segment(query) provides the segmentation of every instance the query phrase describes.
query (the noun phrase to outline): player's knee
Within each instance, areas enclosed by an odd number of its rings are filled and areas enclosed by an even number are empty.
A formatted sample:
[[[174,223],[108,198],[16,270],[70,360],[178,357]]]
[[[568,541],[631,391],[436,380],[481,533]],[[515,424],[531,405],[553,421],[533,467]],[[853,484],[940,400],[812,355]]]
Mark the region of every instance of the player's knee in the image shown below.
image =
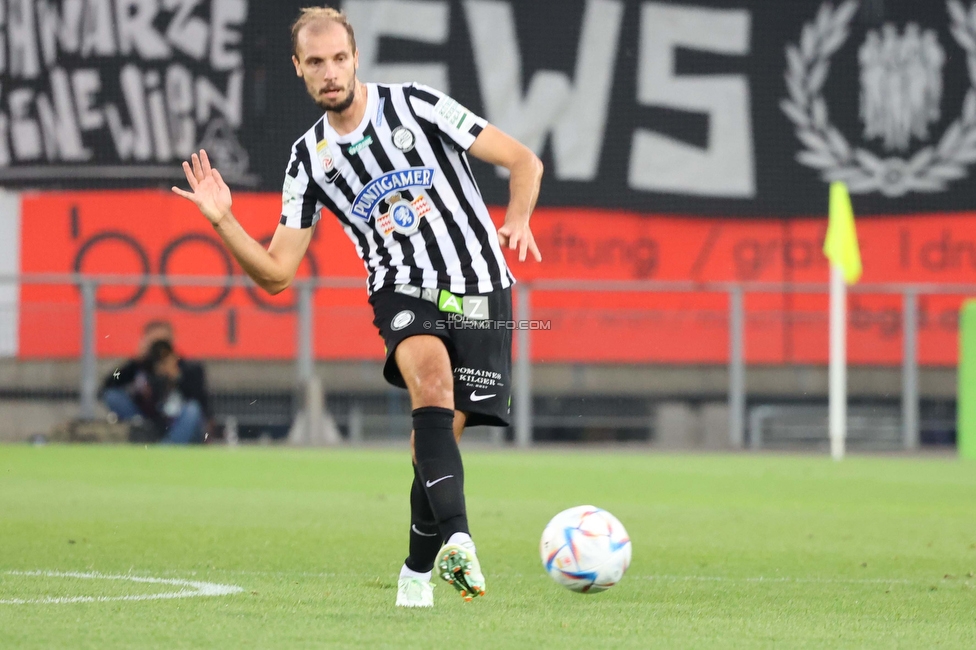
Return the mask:
[[[453,378],[450,374],[438,372],[420,376],[419,380],[413,390],[412,400],[416,408],[433,406],[454,409],[453,386]]]

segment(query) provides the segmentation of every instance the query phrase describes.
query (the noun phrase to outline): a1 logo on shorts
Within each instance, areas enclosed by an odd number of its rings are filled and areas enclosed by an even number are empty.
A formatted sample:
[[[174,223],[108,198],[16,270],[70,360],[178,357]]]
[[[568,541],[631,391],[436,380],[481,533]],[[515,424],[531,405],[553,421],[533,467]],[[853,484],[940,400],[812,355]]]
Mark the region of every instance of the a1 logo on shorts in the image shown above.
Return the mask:
[[[391,324],[391,329],[394,331],[399,331],[407,327],[414,321],[415,317],[414,313],[409,310],[403,310],[394,317]]]

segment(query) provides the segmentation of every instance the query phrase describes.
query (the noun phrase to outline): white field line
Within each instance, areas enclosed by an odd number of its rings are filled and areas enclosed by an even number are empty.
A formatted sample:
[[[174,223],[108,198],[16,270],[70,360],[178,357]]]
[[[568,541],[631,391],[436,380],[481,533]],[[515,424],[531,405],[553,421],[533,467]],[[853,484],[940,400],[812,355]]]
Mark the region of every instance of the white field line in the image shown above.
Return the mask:
[[[862,579],[850,578],[809,578],[787,577],[766,577],[762,576],[754,577],[695,576],[661,575],[638,576],[642,579],[675,582],[681,581],[696,582],[714,582],[785,583],[828,584],[920,584],[927,581],[916,581],[905,579],[866,578]]]
[[[93,573],[27,571],[7,571],[6,575],[122,580],[144,583],[166,584],[191,588],[169,593],[114,597],[94,597],[54,598],[31,600],[0,600],[0,604],[16,604],[46,602],[56,603],[71,602],[99,602],[123,600],[145,600],[224,595],[239,593],[244,589],[238,586],[177,579],[161,578],[131,574],[121,575],[109,575]],[[777,584],[845,584],[882,585],[899,584],[903,585],[928,584],[933,580],[915,580],[900,578],[837,578],[823,577],[749,576],[743,577],[659,574],[655,575],[636,575],[632,579],[667,582],[768,583]],[[164,574],[179,575],[232,575],[314,579],[357,578],[371,579],[383,576],[375,573],[353,572],[327,572],[227,569],[210,569],[202,571],[163,571]],[[494,577],[501,579],[545,578],[545,572],[541,571],[537,574],[491,572]],[[938,577],[933,579],[940,581],[945,578]]]
[[[928,584],[932,580],[913,580],[901,578],[832,578],[810,577],[771,577],[761,576],[747,577],[676,575],[660,574],[662,575],[641,575],[633,577],[643,580],[654,580],[666,582],[717,582],[827,584],[902,584],[906,585],[917,584]],[[326,572],[212,569],[207,571],[190,571],[190,575],[205,574],[220,574],[312,578],[338,578],[342,577],[365,578],[382,577],[374,573],[352,572]],[[492,572],[492,576],[502,579],[545,578],[545,573],[540,569],[538,574],[511,573],[505,572]],[[184,575],[188,572],[180,572]],[[941,576],[936,580],[942,580]]]
[[[127,575],[109,575],[97,573],[38,571],[6,571],[5,575],[35,577],[63,578],[126,581],[140,583],[159,584],[183,587],[177,591],[160,593],[119,596],[96,596],[50,597],[31,599],[0,599],[0,604],[55,604],[159,600],[196,597],[210,597],[241,593],[244,589],[238,586],[196,581]]]

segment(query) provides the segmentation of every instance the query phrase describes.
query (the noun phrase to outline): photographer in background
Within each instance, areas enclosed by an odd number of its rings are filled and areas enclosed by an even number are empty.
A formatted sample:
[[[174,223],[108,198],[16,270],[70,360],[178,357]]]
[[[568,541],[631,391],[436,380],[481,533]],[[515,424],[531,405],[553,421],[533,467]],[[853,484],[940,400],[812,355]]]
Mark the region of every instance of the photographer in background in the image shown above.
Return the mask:
[[[205,430],[209,430],[210,415],[204,368],[201,364],[179,358],[174,350],[172,325],[165,321],[152,321],[144,327],[138,358],[132,359],[104,379],[101,397],[107,408],[118,416],[119,420],[130,422],[134,427],[129,439],[138,442],[158,442],[176,444],[203,443]]]

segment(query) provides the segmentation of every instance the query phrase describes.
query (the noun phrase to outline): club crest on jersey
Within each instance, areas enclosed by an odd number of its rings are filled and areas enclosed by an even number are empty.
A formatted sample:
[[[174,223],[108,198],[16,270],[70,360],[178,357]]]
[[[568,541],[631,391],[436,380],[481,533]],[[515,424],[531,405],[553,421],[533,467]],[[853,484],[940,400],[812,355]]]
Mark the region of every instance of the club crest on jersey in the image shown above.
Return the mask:
[[[403,126],[399,126],[392,130],[392,141],[395,147],[402,152],[406,153],[414,149],[416,141],[416,138],[413,132],[409,129]]]
[[[395,231],[405,235],[410,235],[417,231],[421,219],[431,211],[430,205],[424,195],[420,195],[411,202],[398,193],[394,193],[386,199],[388,210],[377,217],[377,226],[384,236],[388,236]]]
[[[374,210],[380,202],[395,193],[399,193],[410,188],[427,189],[432,188],[435,172],[434,168],[412,168],[408,170],[389,172],[370,181],[359,193],[354,201],[350,211],[351,215],[368,221]]]

